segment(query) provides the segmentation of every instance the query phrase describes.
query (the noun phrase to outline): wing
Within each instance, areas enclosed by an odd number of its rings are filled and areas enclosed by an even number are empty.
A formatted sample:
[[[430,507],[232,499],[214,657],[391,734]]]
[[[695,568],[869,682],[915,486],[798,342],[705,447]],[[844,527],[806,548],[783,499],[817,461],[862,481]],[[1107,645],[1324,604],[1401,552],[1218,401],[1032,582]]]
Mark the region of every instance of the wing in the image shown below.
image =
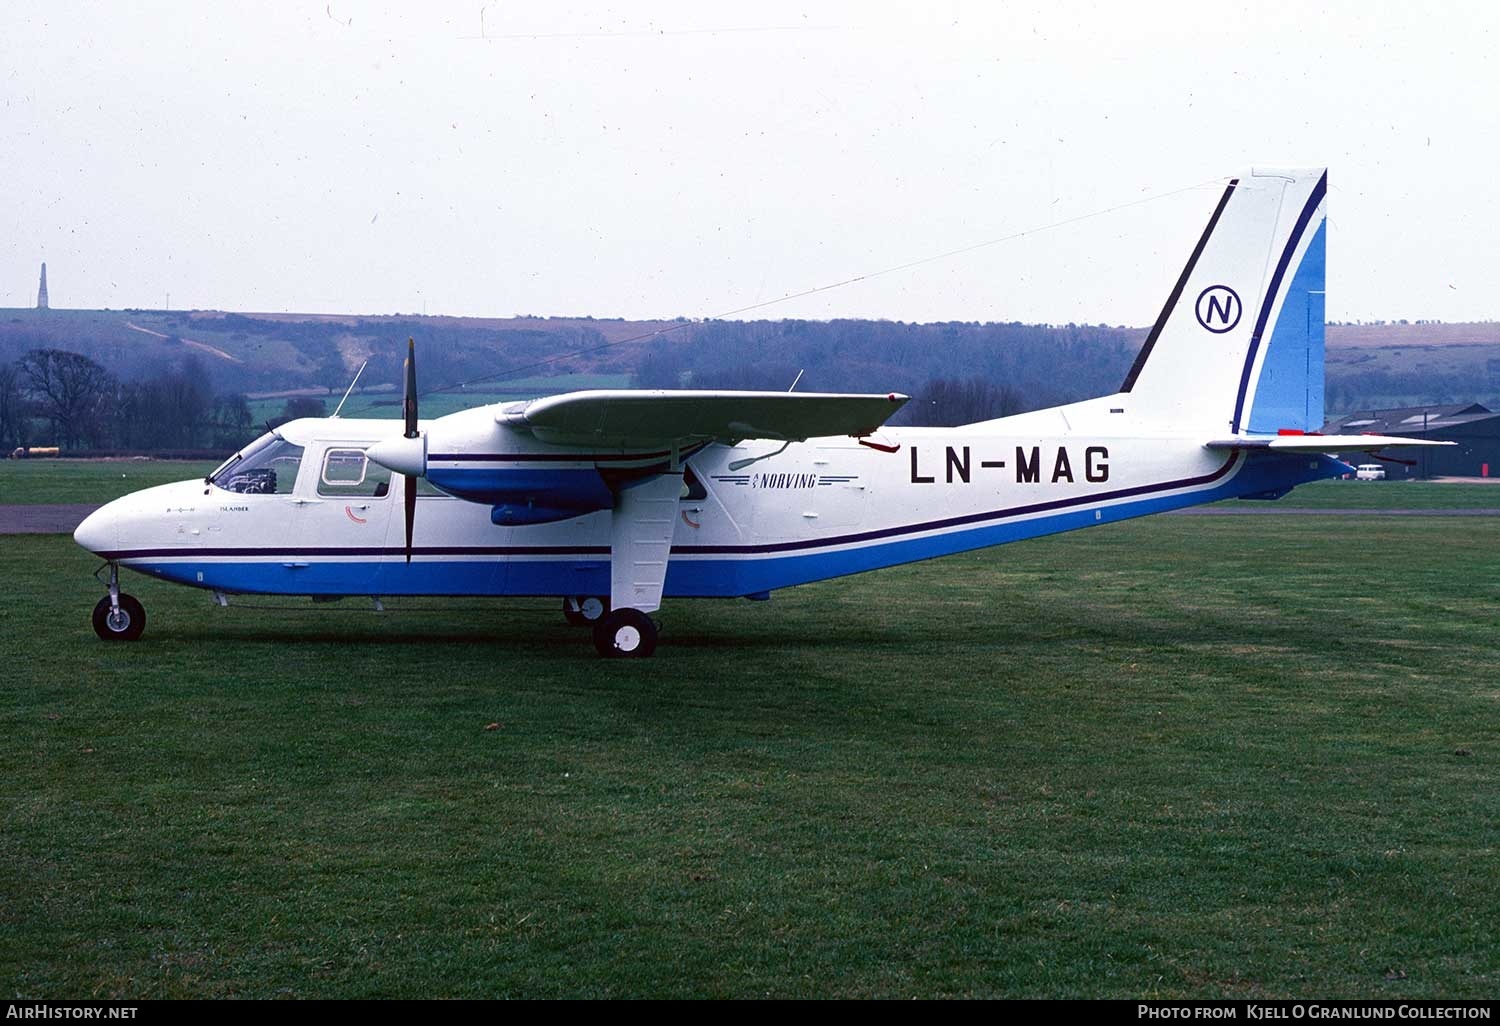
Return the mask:
[[[1212,449],[1259,449],[1288,453],[1334,453],[1344,451],[1374,451],[1385,448],[1428,446],[1449,446],[1458,444],[1452,441],[1417,439],[1406,437],[1358,434],[1348,435],[1328,435],[1303,434],[1253,437],[1237,437],[1207,442],[1206,447]]]
[[[902,394],[871,395],[694,390],[588,390],[501,406],[495,420],[510,426],[528,429],[540,440],[552,444],[627,447],[696,442],[715,439],[731,442],[744,439],[801,440],[814,437],[865,435],[875,431],[909,400]]]

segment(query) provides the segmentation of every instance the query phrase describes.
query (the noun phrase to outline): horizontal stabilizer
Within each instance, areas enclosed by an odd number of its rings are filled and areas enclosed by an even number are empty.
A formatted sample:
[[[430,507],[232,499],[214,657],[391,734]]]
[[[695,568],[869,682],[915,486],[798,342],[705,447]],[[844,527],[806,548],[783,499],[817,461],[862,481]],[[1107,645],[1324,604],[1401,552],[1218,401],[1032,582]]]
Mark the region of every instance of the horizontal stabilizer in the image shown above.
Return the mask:
[[[728,442],[746,439],[799,440],[815,437],[868,435],[878,429],[910,398],[901,394],[871,395],[693,390],[587,390],[500,406],[495,419],[513,427],[529,428],[538,439],[555,444],[631,447],[689,443],[716,439]]]
[[[1395,436],[1385,436],[1368,434],[1332,435],[1299,434],[1292,435],[1237,437],[1207,442],[1205,448],[1229,450],[1251,450],[1260,449],[1292,454],[1303,453],[1333,453],[1352,450],[1372,452],[1384,448],[1431,446],[1453,446],[1456,442]]]

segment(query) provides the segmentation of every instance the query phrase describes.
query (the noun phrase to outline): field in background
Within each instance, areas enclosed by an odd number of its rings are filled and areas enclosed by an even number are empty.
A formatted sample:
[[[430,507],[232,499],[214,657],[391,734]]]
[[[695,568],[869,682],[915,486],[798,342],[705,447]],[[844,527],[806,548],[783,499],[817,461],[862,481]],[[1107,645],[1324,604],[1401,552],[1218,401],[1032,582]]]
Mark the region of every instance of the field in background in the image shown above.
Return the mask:
[[[95,561],[64,537],[6,537],[0,558],[13,600],[0,605],[7,678],[0,753],[0,985],[15,996],[744,996],[1487,997],[1500,981],[1500,730],[1495,613],[1500,597],[1500,518],[1158,517],[778,593],[770,603],[668,601],[657,659],[605,664],[547,601],[407,602],[381,616],[360,603],[217,609],[206,594],[126,577],[148,610],[148,636],[135,646],[100,644],[87,626]],[[1328,483],[1331,495],[1419,494],[1420,485]]]
[[[1253,512],[1279,508],[1380,510],[1387,509],[1500,509],[1500,484],[1453,482],[1388,480],[1384,481],[1325,480],[1299,486],[1279,500],[1232,500],[1214,504],[1214,509],[1245,509]]]
[[[182,461],[139,459],[81,460],[65,459],[30,459],[26,460],[0,460],[0,505],[20,505],[60,503],[103,503],[141,489],[173,482],[203,477],[214,470],[221,461]]]

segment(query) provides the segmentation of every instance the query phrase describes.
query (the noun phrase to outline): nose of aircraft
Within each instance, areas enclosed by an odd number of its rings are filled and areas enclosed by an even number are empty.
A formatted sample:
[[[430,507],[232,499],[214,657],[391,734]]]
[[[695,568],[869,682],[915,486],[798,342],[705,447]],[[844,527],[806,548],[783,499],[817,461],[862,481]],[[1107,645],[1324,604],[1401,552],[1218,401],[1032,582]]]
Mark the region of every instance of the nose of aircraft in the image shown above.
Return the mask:
[[[110,503],[91,513],[76,529],[73,536],[76,543],[87,550],[97,554],[118,549],[118,517],[114,508],[117,503]]]

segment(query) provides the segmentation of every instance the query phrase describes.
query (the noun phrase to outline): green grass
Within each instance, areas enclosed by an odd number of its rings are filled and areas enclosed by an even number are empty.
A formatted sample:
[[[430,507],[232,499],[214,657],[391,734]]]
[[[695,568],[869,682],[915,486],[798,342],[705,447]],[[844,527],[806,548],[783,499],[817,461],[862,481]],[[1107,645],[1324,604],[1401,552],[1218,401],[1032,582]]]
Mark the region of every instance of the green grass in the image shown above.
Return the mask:
[[[1455,509],[1500,508],[1500,484],[1473,484],[1457,482],[1325,480],[1299,486],[1283,498],[1269,502],[1256,500],[1232,501],[1218,504],[1216,508],[1250,508],[1363,509]]]
[[[0,504],[102,503],[141,489],[172,482],[203,477],[217,466],[219,461],[181,461],[132,459],[102,460],[36,459],[0,461]]]
[[[139,644],[100,644],[87,626],[94,560],[61,537],[5,538],[0,558],[13,601],[0,604],[6,699],[0,718],[0,986],[17,997],[99,996],[1185,996],[1492,997],[1500,979],[1500,719],[1495,612],[1500,599],[1500,519],[1164,518],[1133,522],[779,593],[771,603],[669,601],[655,660],[602,663],[548,602],[511,600],[473,610],[426,601],[380,616],[351,603],[286,611],[214,607],[204,594],[129,576],[151,619]]]

